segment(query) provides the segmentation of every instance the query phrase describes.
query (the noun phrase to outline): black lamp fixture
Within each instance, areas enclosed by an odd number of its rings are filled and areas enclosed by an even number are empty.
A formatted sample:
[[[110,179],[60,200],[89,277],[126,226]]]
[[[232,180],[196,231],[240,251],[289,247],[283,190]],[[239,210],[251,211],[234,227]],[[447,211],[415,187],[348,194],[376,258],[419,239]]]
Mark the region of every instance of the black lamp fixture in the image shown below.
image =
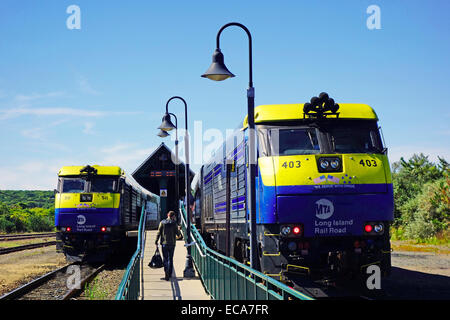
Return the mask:
[[[161,124],[158,128],[159,129],[161,129],[161,131],[166,131],[164,132],[170,131],[176,128],[176,126],[172,123],[171,119],[170,114],[166,112],[163,117],[162,119],[162,123]]]
[[[201,77],[207,78],[216,81],[222,81],[229,78],[234,77],[235,77],[235,75],[231,73],[225,65],[224,62],[224,57],[220,49],[217,47],[214,52],[213,56],[212,57],[212,63],[210,67],[208,69]]]
[[[160,138],[164,138],[170,135],[165,131],[160,129],[160,130],[157,134],[157,136],[162,137]]]

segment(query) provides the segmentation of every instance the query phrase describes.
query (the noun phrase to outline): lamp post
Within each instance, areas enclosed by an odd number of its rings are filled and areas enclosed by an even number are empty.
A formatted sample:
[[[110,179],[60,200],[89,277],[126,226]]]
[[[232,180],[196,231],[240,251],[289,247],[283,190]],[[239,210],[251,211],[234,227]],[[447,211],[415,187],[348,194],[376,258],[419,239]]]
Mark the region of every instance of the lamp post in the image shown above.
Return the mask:
[[[235,76],[233,75],[224,64],[224,57],[220,49],[220,36],[223,30],[230,26],[235,26],[239,27],[245,31],[248,37],[249,43],[249,83],[247,91],[247,104],[248,108],[247,113],[249,144],[249,170],[248,175],[249,179],[248,184],[250,196],[248,200],[250,217],[250,259],[251,267],[258,270],[258,260],[256,230],[256,190],[255,186],[256,166],[256,142],[254,118],[254,99],[255,93],[253,85],[252,68],[252,39],[250,31],[242,24],[236,22],[232,22],[222,26],[217,34],[216,41],[216,48],[213,57],[211,67],[201,76],[212,80],[221,81]]]
[[[185,100],[181,97],[177,96],[173,96],[167,101],[166,106],[166,112],[162,119],[162,123],[158,128],[166,132],[178,128],[170,121],[170,115],[168,111],[168,106],[170,102],[175,99],[179,99],[184,103],[185,109],[185,152],[186,156],[185,171],[185,177],[186,199],[187,221],[187,232],[188,236],[187,241],[187,250],[186,263],[184,271],[184,277],[191,278],[195,276],[195,272],[193,266],[191,254],[191,234],[190,229],[191,221],[190,198],[191,200],[190,188],[189,184],[190,180],[189,157],[189,138],[188,129],[187,108],[187,104]],[[177,163],[178,161],[178,154],[177,156]]]
[[[176,156],[175,165],[175,182],[176,186],[175,189],[176,207],[177,217],[179,218],[178,214],[179,210],[179,170],[178,149],[178,124],[176,115],[172,113],[168,113],[169,115],[174,117],[175,119],[175,158]],[[164,138],[170,135],[170,134],[165,131],[161,129],[160,130],[157,135],[162,138]],[[163,123],[164,123],[165,117],[164,115],[163,119]]]

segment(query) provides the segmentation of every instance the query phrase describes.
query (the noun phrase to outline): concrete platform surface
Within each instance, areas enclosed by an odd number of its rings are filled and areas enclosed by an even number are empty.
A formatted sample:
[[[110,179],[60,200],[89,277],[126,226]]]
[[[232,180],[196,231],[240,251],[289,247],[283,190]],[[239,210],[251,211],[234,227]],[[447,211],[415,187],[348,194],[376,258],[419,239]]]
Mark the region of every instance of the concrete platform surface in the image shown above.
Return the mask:
[[[173,274],[169,281],[164,280],[164,268],[154,269],[147,267],[156,249],[155,242],[157,230],[146,231],[146,239],[144,248],[143,263],[143,269],[141,273],[141,300],[210,300],[211,298],[206,292],[196,271],[194,278],[183,278],[183,271],[185,266],[187,251],[184,245],[184,240],[177,241],[174,256],[174,269]],[[162,251],[160,247],[161,256]]]

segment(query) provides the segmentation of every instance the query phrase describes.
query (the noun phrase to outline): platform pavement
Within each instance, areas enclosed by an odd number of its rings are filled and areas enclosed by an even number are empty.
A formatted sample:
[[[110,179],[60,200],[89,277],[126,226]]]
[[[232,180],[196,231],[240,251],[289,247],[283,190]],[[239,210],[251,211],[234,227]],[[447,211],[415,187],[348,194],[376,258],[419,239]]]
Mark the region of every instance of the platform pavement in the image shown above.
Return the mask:
[[[174,256],[174,269],[173,274],[169,281],[164,280],[164,268],[154,269],[147,267],[156,249],[155,242],[157,230],[151,230],[146,232],[143,260],[143,266],[141,282],[141,300],[211,300],[210,296],[207,294],[196,270],[194,278],[183,278],[183,271],[185,266],[187,251],[184,245],[184,240],[177,241]],[[159,252],[162,254],[161,247]]]

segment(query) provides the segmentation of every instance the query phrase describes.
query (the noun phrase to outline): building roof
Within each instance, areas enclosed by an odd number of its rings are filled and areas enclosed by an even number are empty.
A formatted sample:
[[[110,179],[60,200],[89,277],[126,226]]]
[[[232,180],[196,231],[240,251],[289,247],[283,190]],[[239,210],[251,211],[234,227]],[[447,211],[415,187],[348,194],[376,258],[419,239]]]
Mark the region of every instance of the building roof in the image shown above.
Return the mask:
[[[171,155],[172,156],[168,158],[171,160],[169,161],[173,163],[172,159],[176,159],[175,154],[163,143],[161,143],[159,147],[154,150],[143,162],[142,164],[138,166],[134,172],[132,174],[134,177],[140,172],[146,169],[147,167],[152,166],[152,164],[159,160],[160,159],[156,159],[156,157],[161,151],[167,153]],[[184,163],[178,158],[178,160],[180,167],[180,175],[184,175],[184,169],[182,171],[181,168],[184,168]],[[190,170],[191,175],[194,176],[194,171]],[[159,168],[152,168],[155,169],[161,169]]]

